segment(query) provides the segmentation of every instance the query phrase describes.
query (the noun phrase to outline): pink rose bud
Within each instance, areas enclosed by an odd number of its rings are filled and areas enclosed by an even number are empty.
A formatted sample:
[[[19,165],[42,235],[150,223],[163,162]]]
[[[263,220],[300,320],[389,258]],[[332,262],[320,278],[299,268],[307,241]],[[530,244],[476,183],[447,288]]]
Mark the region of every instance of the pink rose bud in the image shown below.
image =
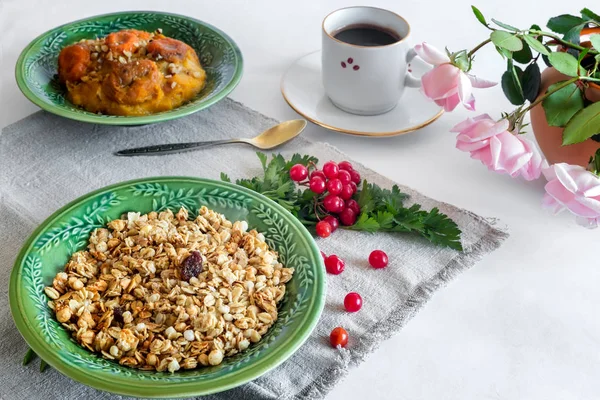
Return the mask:
[[[445,54],[434,47],[424,42],[415,46],[414,49],[421,59],[435,67],[431,70],[421,77],[421,89],[425,96],[432,100],[446,111],[451,111],[455,109],[458,104],[463,104],[463,106],[469,110],[475,110],[475,99],[472,93],[472,88],[486,88],[496,85],[496,83],[477,78],[464,72],[459,68],[451,63],[450,58]]]

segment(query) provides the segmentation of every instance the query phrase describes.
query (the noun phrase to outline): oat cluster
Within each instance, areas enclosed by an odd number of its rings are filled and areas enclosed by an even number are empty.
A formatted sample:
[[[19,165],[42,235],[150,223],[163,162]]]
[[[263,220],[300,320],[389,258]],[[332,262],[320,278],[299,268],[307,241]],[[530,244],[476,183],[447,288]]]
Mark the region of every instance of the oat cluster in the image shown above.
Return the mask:
[[[223,215],[202,207],[194,220],[188,220],[188,212],[183,207],[175,216],[170,210],[146,214],[128,213],[126,218],[111,221],[106,228],[97,229],[90,234],[88,249],[73,254],[64,271],[59,273],[45,290],[57,319],[83,347],[126,366],[147,370],[170,371],[220,364],[224,358],[242,351],[260,340],[277,319],[277,304],[285,294],[285,283],[292,278],[293,268],[286,268],[279,262],[277,253],[266,244],[263,235],[255,230],[249,231],[246,221],[229,222]]]

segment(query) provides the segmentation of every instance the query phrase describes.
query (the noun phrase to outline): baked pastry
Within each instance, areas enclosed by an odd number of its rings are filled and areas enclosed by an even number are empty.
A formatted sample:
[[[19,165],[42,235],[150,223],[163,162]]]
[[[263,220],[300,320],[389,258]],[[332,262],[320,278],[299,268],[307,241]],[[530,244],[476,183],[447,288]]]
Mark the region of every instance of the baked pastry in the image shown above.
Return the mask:
[[[201,90],[205,84],[206,74],[194,49],[181,41],[164,36],[160,30],[152,33],[130,29],[111,33],[103,39],[84,40],[62,49],[58,59],[58,74],[60,82],[66,86],[68,101],[90,112],[114,115],[137,116],[171,110],[194,98]]]

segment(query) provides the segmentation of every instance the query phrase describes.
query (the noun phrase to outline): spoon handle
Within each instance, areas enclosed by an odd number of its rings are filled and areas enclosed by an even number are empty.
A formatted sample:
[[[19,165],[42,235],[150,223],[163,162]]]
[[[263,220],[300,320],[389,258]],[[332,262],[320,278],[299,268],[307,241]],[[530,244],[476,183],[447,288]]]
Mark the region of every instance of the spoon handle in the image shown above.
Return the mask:
[[[113,153],[118,156],[135,156],[146,155],[144,156],[170,154],[196,150],[196,149],[218,145],[231,143],[246,142],[240,139],[227,139],[225,140],[219,140],[198,142],[194,142],[170,144],[157,145],[121,150]]]

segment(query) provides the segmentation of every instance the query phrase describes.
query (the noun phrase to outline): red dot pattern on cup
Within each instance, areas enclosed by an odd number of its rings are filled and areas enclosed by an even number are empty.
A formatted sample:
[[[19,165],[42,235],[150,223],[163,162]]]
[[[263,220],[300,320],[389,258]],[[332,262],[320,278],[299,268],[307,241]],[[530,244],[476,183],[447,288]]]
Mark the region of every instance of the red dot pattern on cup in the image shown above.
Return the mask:
[[[350,57],[345,61],[341,61],[341,66],[342,68],[346,68],[348,63],[350,65],[354,63],[354,59]],[[357,71],[361,68],[360,67],[359,65],[355,65],[351,68],[355,71]]]

